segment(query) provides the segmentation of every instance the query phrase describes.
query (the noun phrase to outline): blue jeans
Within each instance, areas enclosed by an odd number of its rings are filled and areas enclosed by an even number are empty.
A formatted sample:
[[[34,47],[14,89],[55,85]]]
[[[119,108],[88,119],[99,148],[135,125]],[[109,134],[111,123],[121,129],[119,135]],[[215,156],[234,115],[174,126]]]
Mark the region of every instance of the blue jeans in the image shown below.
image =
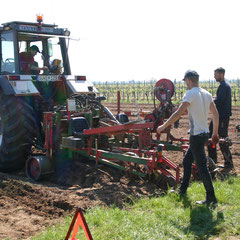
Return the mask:
[[[182,181],[181,182],[180,190],[183,194],[184,193],[186,192],[189,185],[192,169],[192,163],[195,162],[199,173],[205,188],[207,196],[207,199],[216,199],[212,182],[212,180],[211,176],[207,167],[207,158],[206,156],[204,147],[208,140],[208,133],[203,133],[205,134],[194,135],[196,136],[192,135],[190,137],[190,145],[185,156],[184,155],[183,164],[184,172]]]

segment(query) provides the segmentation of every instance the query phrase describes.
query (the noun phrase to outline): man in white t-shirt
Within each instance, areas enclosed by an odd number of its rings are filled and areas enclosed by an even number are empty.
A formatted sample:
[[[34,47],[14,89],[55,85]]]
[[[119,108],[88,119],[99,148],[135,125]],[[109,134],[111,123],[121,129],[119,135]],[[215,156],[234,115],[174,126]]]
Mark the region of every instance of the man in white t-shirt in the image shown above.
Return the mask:
[[[178,108],[165,123],[157,128],[157,132],[160,134],[163,130],[171,125],[180,118],[183,113],[188,109],[188,115],[190,126],[190,144],[188,149],[184,157],[183,162],[184,173],[179,190],[179,194],[182,195],[186,194],[187,188],[188,188],[191,175],[192,167],[192,163],[195,162],[204,185],[206,192],[206,200],[196,202],[199,204],[206,204],[217,203],[217,201],[214,190],[211,176],[207,167],[207,160],[205,152],[205,146],[208,140],[209,135],[208,120],[209,109],[213,115],[213,131],[212,140],[215,144],[219,141],[218,130],[218,112],[213,101],[211,94],[207,91],[199,87],[199,76],[197,72],[189,70],[185,73],[184,80],[189,90],[185,94],[181,104]]]

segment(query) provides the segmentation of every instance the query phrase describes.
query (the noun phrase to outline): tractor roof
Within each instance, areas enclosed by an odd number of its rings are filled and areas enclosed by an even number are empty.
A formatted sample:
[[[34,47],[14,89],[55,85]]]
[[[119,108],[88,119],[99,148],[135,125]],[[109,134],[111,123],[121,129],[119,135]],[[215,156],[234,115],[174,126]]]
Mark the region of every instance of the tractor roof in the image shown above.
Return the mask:
[[[35,26],[39,26],[39,23],[35,22],[25,22],[17,21],[13,21],[11,22],[3,23],[2,25],[5,27],[9,26],[18,25],[26,25]],[[41,24],[42,27],[57,27],[57,25],[53,24]]]
[[[56,35],[69,36],[70,34],[70,33],[67,29],[63,28],[57,28],[57,25],[53,24],[42,24],[30,22],[26,22],[15,21],[11,22],[10,22],[2,24],[3,26],[2,28],[0,25],[0,31],[5,31],[14,29],[15,30],[19,32],[23,32],[39,34],[47,34]]]

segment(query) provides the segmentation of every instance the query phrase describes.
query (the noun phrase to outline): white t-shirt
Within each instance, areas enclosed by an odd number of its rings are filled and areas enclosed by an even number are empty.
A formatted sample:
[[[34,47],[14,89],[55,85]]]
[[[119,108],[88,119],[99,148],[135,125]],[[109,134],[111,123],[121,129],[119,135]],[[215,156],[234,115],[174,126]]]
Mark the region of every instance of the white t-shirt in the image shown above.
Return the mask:
[[[193,87],[192,89],[187,91],[183,97],[183,98],[182,102],[186,102],[190,103],[189,107],[188,108],[188,114],[190,125],[190,135],[197,135],[203,133],[207,133],[209,132],[208,121],[208,115],[211,101],[212,102],[213,102],[212,95],[207,91],[201,88],[197,87]]]

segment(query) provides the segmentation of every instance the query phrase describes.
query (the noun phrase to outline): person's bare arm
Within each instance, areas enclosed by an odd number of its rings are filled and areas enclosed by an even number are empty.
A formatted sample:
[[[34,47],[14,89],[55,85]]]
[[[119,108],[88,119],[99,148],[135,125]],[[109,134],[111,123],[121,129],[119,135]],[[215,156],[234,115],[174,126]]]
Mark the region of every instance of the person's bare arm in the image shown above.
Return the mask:
[[[37,70],[35,71],[45,70],[43,71],[48,70],[48,67],[47,66],[39,67],[32,65],[31,66],[31,70]]]
[[[219,115],[215,105],[214,102],[211,102],[210,107],[210,111],[213,115],[213,128],[212,141],[215,143],[217,143],[219,140],[218,130],[219,126]]]
[[[179,107],[170,117],[164,124],[160,125],[157,129],[157,133],[159,134],[165,129],[171,125],[179,119],[187,109],[187,107],[191,104],[187,102],[183,102]]]

